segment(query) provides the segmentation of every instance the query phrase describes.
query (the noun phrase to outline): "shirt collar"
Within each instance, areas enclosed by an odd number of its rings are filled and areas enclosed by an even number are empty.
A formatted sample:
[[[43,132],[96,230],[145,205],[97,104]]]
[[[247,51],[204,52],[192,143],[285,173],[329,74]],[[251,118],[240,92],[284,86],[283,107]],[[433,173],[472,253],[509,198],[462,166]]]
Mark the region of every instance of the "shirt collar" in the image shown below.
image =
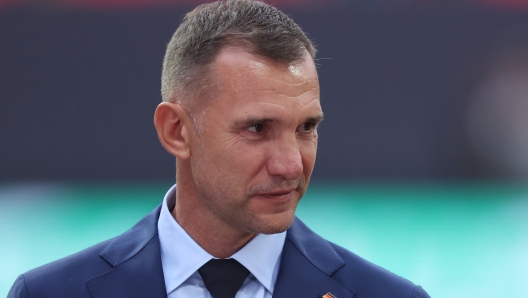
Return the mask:
[[[166,193],[163,203],[158,222],[158,232],[160,241],[162,265],[166,288],[168,294],[175,290],[195,272],[213,257],[198,245],[173,218],[167,206],[167,201],[170,196],[175,196],[175,185]]]
[[[280,259],[286,236],[286,231],[278,234],[272,234],[268,235],[264,234],[259,234],[231,257],[246,267],[255,277],[269,292],[273,294],[280,264]]]
[[[202,266],[207,262],[214,257],[207,252],[196,243],[174,219],[171,214],[167,205],[174,198],[176,185],[174,185],[165,195],[158,223],[158,232],[160,241],[162,264],[166,288],[168,294],[175,290]],[[280,263],[280,259],[286,236],[286,232],[268,235],[259,234],[241,249],[230,257],[236,260],[246,267],[251,273],[269,292],[273,294],[274,288],[278,273]]]

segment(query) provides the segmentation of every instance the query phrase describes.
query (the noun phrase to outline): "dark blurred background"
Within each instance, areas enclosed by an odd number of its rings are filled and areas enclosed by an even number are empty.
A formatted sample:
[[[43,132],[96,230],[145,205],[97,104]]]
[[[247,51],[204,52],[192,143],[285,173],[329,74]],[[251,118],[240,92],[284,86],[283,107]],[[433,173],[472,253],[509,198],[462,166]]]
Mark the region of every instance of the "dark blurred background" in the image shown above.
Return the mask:
[[[319,48],[318,63],[325,120],[319,130],[319,149],[312,185],[296,212],[307,224],[323,236],[396,273],[422,285],[434,297],[528,297],[528,85],[528,0],[265,0],[287,12],[306,31]],[[161,65],[166,45],[185,13],[204,1],[194,0],[0,0],[0,240],[0,296],[5,295],[18,274],[116,235],[127,229],[158,204],[174,181],[174,159],[160,145],[151,119],[160,97]]]
[[[528,46],[528,1],[380,1],[325,1],[277,0],[272,2],[289,13],[303,28],[319,47],[318,62],[322,93],[322,103],[326,119],[321,127],[318,160],[314,174],[314,179],[455,179],[489,177],[507,177],[509,173],[475,150],[473,143],[485,146],[472,139],[467,119],[469,105],[480,82],[487,79],[495,58],[511,48]],[[159,145],[152,121],[154,109],[160,101],[160,75],[165,46],[185,12],[201,1],[93,0],[0,0],[0,179],[4,181],[39,180],[88,180],[168,179],[174,176],[174,159]]]

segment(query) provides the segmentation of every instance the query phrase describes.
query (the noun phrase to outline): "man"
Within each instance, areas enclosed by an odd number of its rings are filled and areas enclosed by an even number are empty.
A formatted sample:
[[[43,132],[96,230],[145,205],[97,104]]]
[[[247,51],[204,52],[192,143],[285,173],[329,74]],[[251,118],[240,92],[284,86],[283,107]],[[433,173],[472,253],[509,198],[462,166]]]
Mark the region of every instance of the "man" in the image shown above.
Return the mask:
[[[315,49],[299,27],[283,13],[261,2],[246,0],[231,0],[200,6],[188,14],[168,45],[163,67],[162,80],[163,101],[155,111],[154,122],[160,140],[165,149],[176,157],[176,186],[170,189],[161,205],[123,235],[91,247],[86,250],[23,274],[17,280],[7,297],[217,297],[429,297],[421,288],[366,261],[346,250],[321,238],[308,229],[294,214],[298,202],[306,191],[314,164],[317,145],[317,125],[324,118],[319,100],[319,83],[314,63]]]

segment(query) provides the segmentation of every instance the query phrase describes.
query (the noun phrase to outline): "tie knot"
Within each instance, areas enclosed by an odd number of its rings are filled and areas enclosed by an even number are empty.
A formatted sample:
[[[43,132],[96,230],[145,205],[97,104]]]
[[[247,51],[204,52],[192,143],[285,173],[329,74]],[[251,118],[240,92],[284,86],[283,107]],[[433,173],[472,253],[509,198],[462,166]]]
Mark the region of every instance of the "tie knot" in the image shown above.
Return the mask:
[[[234,298],[236,294],[249,274],[249,271],[237,261],[233,259],[212,259],[201,267],[198,271],[204,282],[205,286],[214,298]]]

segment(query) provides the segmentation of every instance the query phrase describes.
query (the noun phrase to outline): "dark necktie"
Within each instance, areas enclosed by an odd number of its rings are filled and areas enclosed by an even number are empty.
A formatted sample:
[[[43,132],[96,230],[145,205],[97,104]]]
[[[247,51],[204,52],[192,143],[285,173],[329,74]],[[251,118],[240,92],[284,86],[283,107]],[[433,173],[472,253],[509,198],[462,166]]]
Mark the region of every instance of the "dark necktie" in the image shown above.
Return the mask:
[[[205,286],[214,298],[234,298],[236,294],[249,274],[249,271],[237,261],[233,259],[212,259],[200,268],[198,271],[204,282]]]

